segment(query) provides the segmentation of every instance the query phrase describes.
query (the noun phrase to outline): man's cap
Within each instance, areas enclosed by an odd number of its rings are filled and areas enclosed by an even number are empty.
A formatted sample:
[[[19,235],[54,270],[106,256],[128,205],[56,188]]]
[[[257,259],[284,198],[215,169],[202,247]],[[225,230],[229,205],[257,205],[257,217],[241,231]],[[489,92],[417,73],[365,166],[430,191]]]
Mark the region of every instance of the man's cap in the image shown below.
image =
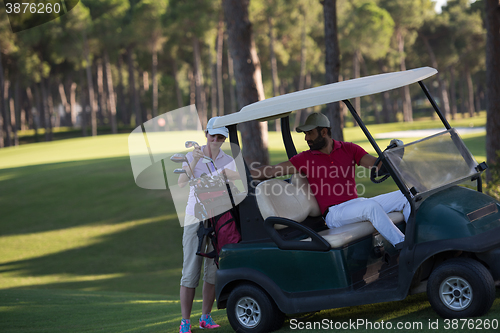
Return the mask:
[[[211,135],[215,135],[219,134],[225,136],[226,138],[229,136],[229,132],[227,128],[225,127],[223,127],[213,128],[213,124],[218,117],[213,117],[208,121],[206,130],[205,131],[209,133]]]
[[[309,131],[317,127],[330,127],[330,123],[328,118],[324,115],[321,113],[311,113],[307,118],[304,124],[296,128],[296,131],[300,133],[303,132]]]

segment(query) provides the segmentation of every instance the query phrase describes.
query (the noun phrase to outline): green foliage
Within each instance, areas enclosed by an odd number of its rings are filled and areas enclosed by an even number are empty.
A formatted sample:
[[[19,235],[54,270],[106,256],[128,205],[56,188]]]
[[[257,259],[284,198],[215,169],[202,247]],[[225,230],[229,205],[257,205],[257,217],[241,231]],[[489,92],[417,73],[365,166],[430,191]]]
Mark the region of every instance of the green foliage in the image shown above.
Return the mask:
[[[394,21],[390,15],[386,10],[381,8],[373,1],[359,1],[353,2],[349,15],[342,19],[344,22],[341,31],[341,49],[353,54],[354,50],[359,50],[364,55],[374,60],[384,57],[387,53],[393,33],[394,25]]]

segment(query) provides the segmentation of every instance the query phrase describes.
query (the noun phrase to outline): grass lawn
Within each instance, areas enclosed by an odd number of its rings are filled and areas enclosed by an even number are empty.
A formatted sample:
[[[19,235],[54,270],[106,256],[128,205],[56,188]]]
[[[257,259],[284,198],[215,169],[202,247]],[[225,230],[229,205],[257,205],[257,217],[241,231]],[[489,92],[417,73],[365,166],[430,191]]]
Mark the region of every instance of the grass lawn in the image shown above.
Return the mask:
[[[181,317],[178,296],[182,262],[181,245],[182,232],[168,191],[143,190],[135,185],[128,155],[127,134],[118,134],[31,144],[0,150],[0,332],[176,332]],[[404,301],[323,311],[304,320],[317,323],[324,319],[341,322],[363,318],[368,321],[423,322],[423,329],[411,332],[428,332],[428,321],[439,320],[442,328],[444,323],[430,308],[425,295],[414,295]],[[373,133],[440,127],[439,121],[375,125],[369,126]],[[480,162],[485,159],[485,133],[464,136],[465,143]],[[270,162],[276,163],[286,159],[279,133],[269,132]],[[365,186],[365,197],[396,189],[392,180],[379,185],[374,185],[364,176],[358,181]],[[184,140],[193,139],[203,142],[198,133],[174,134],[166,147],[173,152],[182,151]],[[344,134],[346,140],[358,143],[370,152],[374,152],[359,128],[346,128]],[[453,126],[485,126],[485,116],[459,120]],[[212,313],[217,322],[224,326],[216,332],[232,332],[223,310]],[[500,313],[499,292],[493,308],[485,318],[500,318]],[[192,317],[196,321],[201,312],[200,290],[198,290]],[[307,149],[301,134],[293,134],[298,150]],[[284,332],[293,331],[288,323],[279,331]],[[383,148],[390,140],[377,140]]]

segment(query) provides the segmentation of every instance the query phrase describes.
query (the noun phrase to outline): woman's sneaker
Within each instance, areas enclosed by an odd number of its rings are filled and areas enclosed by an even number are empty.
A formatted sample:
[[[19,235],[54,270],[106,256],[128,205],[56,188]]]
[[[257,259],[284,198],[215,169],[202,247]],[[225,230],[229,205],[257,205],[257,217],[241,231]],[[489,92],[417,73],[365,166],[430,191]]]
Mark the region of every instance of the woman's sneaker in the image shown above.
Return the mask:
[[[179,328],[179,333],[192,333],[191,331],[191,327],[190,322],[189,322],[184,319],[183,319]]]
[[[220,325],[216,324],[212,318],[210,314],[206,314],[208,315],[202,315],[202,316],[199,320],[199,327],[202,329],[212,329],[220,327]]]

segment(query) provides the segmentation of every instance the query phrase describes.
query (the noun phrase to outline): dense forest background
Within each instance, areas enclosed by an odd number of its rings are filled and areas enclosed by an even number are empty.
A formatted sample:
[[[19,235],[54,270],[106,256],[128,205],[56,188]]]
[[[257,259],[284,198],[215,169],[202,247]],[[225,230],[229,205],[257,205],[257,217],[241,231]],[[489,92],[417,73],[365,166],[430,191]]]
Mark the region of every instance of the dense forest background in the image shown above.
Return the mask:
[[[211,117],[238,111],[242,106],[237,94],[233,57],[229,51],[227,26],[224,15],[224,1],[202,0],[81,0],[79,4],[67,14],[46,24],[13,34],[4,7],[0,4],[0,147],[17,145],[21,142],[53,140],[56,133],[72,132],[82,136],[131,131],[133,127],[160,114],[195,103],[203,124]],[[430,79],[429,87],[448,118],[469,117],[486,108],[486,44],[485,5],[483,1],[451,0],[437,13],[432,0],[336,0],[337,31],[340,59],[339,80],[424,66],[438,68],[439,74]],[[263,94],[266,98],[325,84],[325,36],[323,3],[318,0],[251,0],[248,6],[249,31],[253,34],[251,42],[262,78]],[[375,123],[402,121],[410,122],[417,117],[428,117],[432,115],[430,108],[414,95],[418,92],[408,88],[354,101],[355,107],[362,105],[362,117]],[[299,110],[291,120],[296,124],[313,110]],[[341,112],[346,115],[341,126],[355,125],[341,106]],[[268,130],[279,130],[279,123],[268,122]]]

